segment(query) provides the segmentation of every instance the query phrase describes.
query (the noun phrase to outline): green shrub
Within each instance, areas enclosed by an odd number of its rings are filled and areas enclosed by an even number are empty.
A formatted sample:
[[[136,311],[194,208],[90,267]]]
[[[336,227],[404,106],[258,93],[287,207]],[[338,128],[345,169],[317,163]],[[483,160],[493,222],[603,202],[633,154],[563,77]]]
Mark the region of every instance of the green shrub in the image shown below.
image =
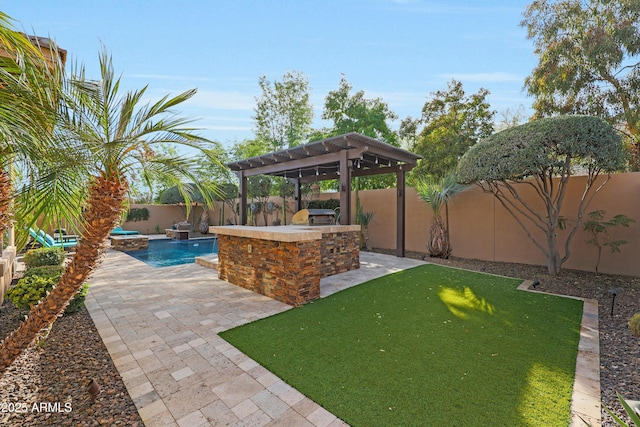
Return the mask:
[[[18,281],[18,283],[7,292],[7,296],[18,309],[28,310],[32,306],[41,301],[54,287],[58,282],[64,269],[60,266],[42,266],[32,268],[27,270],[24,277]],[[74,298],[70,302],[65,311],[65,315],[78,312],[84,305],[85,298],[88,292],[89,285],[85,282],[81,287]]]
[[[9,290],[6,295],[17,308],[27,310],[32,306],[38,304],[40,300],[46,296],[47,292],[51,291],[57,282],[57,280],[38,276],[30,276],[28,277],[24,277],[18,281],[16,285]]]
[[[34,267],[45,266],[61,266],[67,256],[62,248],[40,248],[30,250],[25,253],[23,260],[25,262],[27,269]]]
[[[35,267],[30,268],[25,272],[24,277],[38,276],[45,278],[49,278],[53,279],[57,282],[60,278],[64,270],[63,266],[53,265],[47,265],[43,266]]]
[[[633,315],[629,321],[629,327],[633,336],[636,337],[640,337],[640,313],[635,313],[637,314]]]
[[[329,209],[334,210],[338,207],[340,206],[340,200],[338,199],[328,199],[326,200],[313,200],[309,202],[308,207],[310,209]]]
[[[131,208],[127,213],[126,221],[134,221],[132,222],[139,221],[148,220],[149,218],[149,210],[146,208]]]
[[[88,292],[89,287],[89,283],[84,283],[79,290],[74,298],[70,302],[65,311],[65,315],[72,314],[80,311],[84,304],[85,299]]]

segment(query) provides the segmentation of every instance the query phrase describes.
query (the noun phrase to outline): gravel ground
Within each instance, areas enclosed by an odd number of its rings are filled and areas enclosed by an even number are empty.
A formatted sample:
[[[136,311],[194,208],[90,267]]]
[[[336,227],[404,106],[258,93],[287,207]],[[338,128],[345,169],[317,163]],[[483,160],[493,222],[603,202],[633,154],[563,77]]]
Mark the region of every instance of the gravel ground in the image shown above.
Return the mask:
[[[99,336],[87,311],[83,309],[76,314],[63,317],[56,322],[44,346],[33,346],[18,359],[0,380],[0,424],[16,426],[143,426],[142,422],[117,370]],[[545,268],[536,266],[457,259],[442,260],[429,258],[428,261],[490,273],[526,279],[537,278],[540,282],[538,289],[542,291],[595,299],[599,301],[600,346],[601,354],[601,400],[623,419],[627,418],[615,395],[616,391],[633,400],[640,400],[640,340],[631,336],[627,324],[630,317],[640,310],[640,278],[599,274],[565,270],[557,277],[549,277]],[[18,326],[23,316],[7,299],[0,309],[0,340]],[[88,394],[87,387],[92,378],[101,385],[101,393],[94,399]],[[612,298],[608,290],[612,288],[618,289],[613,315],[610,314]],[[603,410],[603,426],[618,426]],[[423,258],[421,253],[406,253],[410,257]]]
[[[87,310],[83,309],[77,313],[65,316],[56,321],[44,345],[31,347],[18,358],[0,380],[0,425],[16,426],[144,426],[129,394],[100,337]],[[0,311],[0,332],[2,339],[10,331],[17,327],[24,315],[6,299]],[[93,378],[102,389],[94,399],[88,392],[88,384]]]

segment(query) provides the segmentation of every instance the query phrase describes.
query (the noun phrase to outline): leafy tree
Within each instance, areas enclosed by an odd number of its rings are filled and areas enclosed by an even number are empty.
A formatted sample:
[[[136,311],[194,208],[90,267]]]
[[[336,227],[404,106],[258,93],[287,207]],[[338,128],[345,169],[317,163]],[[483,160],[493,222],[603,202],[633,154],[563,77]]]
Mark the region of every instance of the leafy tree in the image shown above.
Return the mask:
[[[271,151],[271,147],[265,140],[259,139],[247,139],[240,142],[236,142],[231,148],[230,152],[230,156],[232,160],[240,160],[257,156],[267,153]]]
[[[271,177],[263,175],[257,175],[248,178],[247,183],[247,195],[252,199],[257,200],[257,204],[253,203],[254,209],[252,209],[252,214],[255,218],[256,213],[263,212],[264,224],[268,226],[267,211],[266,206],[270,197],[273,184]],[[258,225],[257,224],[254,218],[254,225]]]
[[[106,248],[107,237],[124,214],[131,173],[139,167],[166,177],[173,176],[175,184],[181,185],[183,179],[195,180],[193,162],[186,158],[147,157],[143,155],[145,148],[162,143],[175,143],[198,149],[203,148],[202,141],[188,125],[190,121],[179,116],[171,110],[193,96],[196,90],[187,91],[174,97],[165,96],[153,104],[140,105],[146,89],[119,94],[120,79],[115,77],[111,59],[105,50],[100,57],[100,81],[86,80],[84,69],[67,79],[67,96],[60,110],[55,131],[64,140],[75,142],[74,150],[65,151],[65,158],[76,160],[76,168],[64,183],[73,195],[73,187],[88,187],[89,200],[76,200],[76,206],[83,206],[81,233],[76,249],[58,284],[40,303],[32,308],[27,319],[0,344],[0,375],[38,335],[42,329],[50,325],[64,312],[65,308],[97,265]],[[40,204],[48,204],[49,193],[43,187],[41,196],[30,199],[32,209],[38,212]]]
[[[466,189],[467,187],[457,182],[455,174],[450,172],[441,178],[436,179],[431,176],[423,177],[418,180],[415,188],[419,195],[432,209],[433,215],[430,231],[429,241],[427,246],[430,256],[447,259],[451,255],[452,248],[449,237],[449,225],[448,204],[450,200],[458,194]],[[440,214],[443,207],[445,208],[445,219],[443,220]]]
[[[584,213],[593,197],[608,181],[611,173],[619,169],[625,160],[621,138],[608,123],[599,118],[587,116],[558,116],[550,118],[540,119],[496,133],[472,147],[460,160],[457,173],[459,182],[476,184],[486,192],[492,193],[523,229],[528,237],[546,256],[549,274],[556,275],[560,270],[561,266],[570,256],[570,242],[581,224]],[[558,246],[563,243],[558,231],[562,222],[561,212],[569,179],[575,167],[580,167],[586,172],[585,187],[575,213],[577,220],[564,239],[563,255]],[[540,204],[527,200],[520,192],[530,188]],[[546,237],[544,242],[534,235],[530,227],[537,229]],[[607,178],[596,186],[596,180],[601,173],[607,173]]]
[[[234,182],[236,181],[236,175],[225,164],[231,160],[230,153],[219,142],[212,142],[212,147],[208,149],[206,153],[199,154],[196,158],[198,165],[198,175],[200,181],[213,183]]]
[[[209,194],[208,197],[203,194],[200,188],[196,184],[190,183],[188,184],[174,185],[162,191],[158,197],[158,202],[161,204],[170,204],[180,206],[184,213],[183,217],[192,224],[195,224],[195,213],[192,209],[194,206],[207,204],[207,200],[211,200],[215,198],[215,194],[213,193]],[[189,218],[190,213],[194,214]]]
[[[398,147],[398,134],[390,128],[390,122],[399,118],[381,98],[369,99],[365,98],[365,93],[361,90],[352,94],[352,86],[343,75],[340,81],[338,89],[331,92],[326,96],[322,119],[332,121],[332,127],[312,134],[312,139],[317,140],[352,132],[356,132],[382,141]],[[395,186],[395,175],[378,175],[380,176],[364,177],[354,181],[354,185],[360,185],[360,189],[388,188]],[[324,189],[334,189],[338,187],[335,181],[326,181],[321,184]]]
[[[482,139],[493,133],[493,117],[495,112],[491,111],[486,99],[489,93],[486,89],[481,89],[475,94],[467,95],[461,82],[452,79],[445,91],[435,91],[423,107],[421,117],[415,120],[409,117],[401,122],[400,135],[407,141],[411,151],[424,157],[412,171],[413,177],[430,175],[438,179],[444,177],[448,172],[456,167],[459,158],[472,146]]]
[[[370,137],[375,138],[396,146],[398,142],[397,134],[389,127],[389,122],[398,119],[397,115],[389,109],[388,105],[381,98],[369,99],[365,98],[365,92],[361,90],[351,95],[352,86],[343,75],[337,90],[329,92],[326,98],[323,112],[322,119],[331,121],[334,125],[324,132],[324,138],[352,132],[357,132]]]
[[[236,199],[238,198],[238,186],[231,182],[222,183],[219,187],[219,193],[218,197],[223,203],[223,219],[224,215],[224,210],[225,206],[232,212],[233,216],[233,225],[238,224],[238,216]]]
[[[525,112],[523,104],[514,109],[507,107],[504,111],[500,112],[500,121],[495,124],[495,131],[500,131],[523,124],[528,121]]]
[[[536,118],[557,114],[584,114],[602,117],[617,128],[623,129],[633,145],[632,166],[637,170],[640,166],[640,60],[640,3],[636,0],[540,0],[532,2],[527,8],[521,25],[527,28],[529,38],[534,41],[538,63],[524,84],[529,93],[535,97]]]
[[[285,73],[281,82],[276,81],[272,83],[263,75],[259,80],[259,85],[262,91],[262,95],[256,99],[257,103],[254,119],[256,123],[255,134],[257,138],[268,143],[272,152],[285,148],[300,145],[308,136],[313,118],[313,110],[310,101],[308,77],[299,72],[293,71]]]

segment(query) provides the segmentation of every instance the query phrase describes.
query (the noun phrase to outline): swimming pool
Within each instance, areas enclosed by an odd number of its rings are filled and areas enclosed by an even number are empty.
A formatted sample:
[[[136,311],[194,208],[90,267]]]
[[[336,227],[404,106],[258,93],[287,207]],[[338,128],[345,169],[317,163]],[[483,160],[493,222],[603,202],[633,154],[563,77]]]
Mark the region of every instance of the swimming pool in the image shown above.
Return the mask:
[[[207,239],[179,240],[166,239],[150,240],[149,245],[147,250],[140,250],[127,252],[127,254],[154,267],[164,267],[196,262],[194,257],[206,255],[216,254],[218,250],[217,238],[209,238]]]

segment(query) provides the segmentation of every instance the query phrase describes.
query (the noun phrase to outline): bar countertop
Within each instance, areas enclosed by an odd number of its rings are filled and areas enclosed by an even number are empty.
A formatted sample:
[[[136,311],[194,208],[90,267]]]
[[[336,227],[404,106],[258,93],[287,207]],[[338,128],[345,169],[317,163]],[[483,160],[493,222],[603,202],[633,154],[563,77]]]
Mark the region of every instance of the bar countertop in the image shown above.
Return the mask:
[[[286,242],[291,242],[315,240],[321,240],[323,233],[335,233],[359,231],[361,225],[321,225],[317,226],[299,225],[267,226],[244,226],[233,225],[229,226],[209,226],[209,233],[216,233],[219,235],[224,235],[259,239]]]

